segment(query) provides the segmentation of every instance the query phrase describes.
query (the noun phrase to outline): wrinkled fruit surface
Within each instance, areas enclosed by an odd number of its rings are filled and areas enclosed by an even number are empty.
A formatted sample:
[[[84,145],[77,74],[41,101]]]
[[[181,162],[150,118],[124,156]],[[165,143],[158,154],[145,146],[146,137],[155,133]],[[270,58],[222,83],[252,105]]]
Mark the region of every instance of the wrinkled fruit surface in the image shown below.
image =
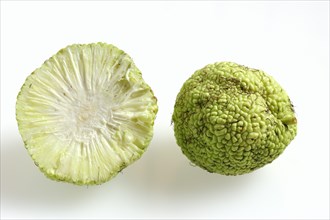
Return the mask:
[[[71,45],[61,50],[28,76],[17,97],[16,110],[16,116],[20,133],[27,149],[35,163],[46,176],[55,180],[64,181],[80,185],[100,184],[109,180],[130,164],[140,158],[146,149],[153,136],[153,126],[157,111],[157,101],[151,89],[144,81],[139,70],[127,54],[113,45],[102,43],[80,45]]]
[[[287,94],[273,78],[262,71],[250,68],[230,62],[221,62],[211,64],[195,72],[184,84],[177,96],[173,115],[174,129],[176,139],[183,152],[193,163],[207,171],[227,175],[236,175],[248,173],[271,162],[279,156],[296,135],[297,129],[297,122],[292,104]]]

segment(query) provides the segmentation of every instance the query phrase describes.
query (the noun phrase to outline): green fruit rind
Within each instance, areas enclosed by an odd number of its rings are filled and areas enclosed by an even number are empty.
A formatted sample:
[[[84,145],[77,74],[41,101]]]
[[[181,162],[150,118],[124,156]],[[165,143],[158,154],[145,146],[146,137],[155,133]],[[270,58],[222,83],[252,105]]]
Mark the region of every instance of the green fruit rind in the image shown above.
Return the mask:
[[[79,185],[90,185],[104,183],[115,176],[123,169],[141,157],[152,139],[154,122],[158,109],[157,100],[152,91],[143,79],[141,73],[132,60],[125,52],[112,45],[104,43],[94,43],[92,44],[77,44],[71,45],[61,50],[28,76],[17,97],[16,108],[16,116],[18,127],[26,148],[36,164],[45,175],[54,180],[68,182]]]
[[[297,134],[297,122],[292,104],[287,94],[273,78],[262,71],[250,68],[231,62],[219,62],[208,65],[194,73],[183,85],[177,96],[172,118],[176,140],[182,151],[193,163],[207,171],[227,175],[238,175],[248,173],[270,163],[280,155]]]

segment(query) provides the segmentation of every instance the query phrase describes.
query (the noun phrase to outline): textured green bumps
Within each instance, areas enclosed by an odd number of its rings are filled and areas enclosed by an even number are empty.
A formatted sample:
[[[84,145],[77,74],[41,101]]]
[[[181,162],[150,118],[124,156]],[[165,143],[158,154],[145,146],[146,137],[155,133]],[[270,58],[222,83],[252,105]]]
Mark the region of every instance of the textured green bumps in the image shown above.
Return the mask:
[[[172,118],[174,125],[174,130],[177,143],[181,148],[183,153],[196,165],[210,172],[218,173],[226,175],[238,175],[248,173],[270,163],[280,155],[297,134],[297,122],[292,104],[287,94],[273,78],[262,71],[250,68],[230,62],[220,62],[208,65],[194,73],[183,85],[177,97]]]

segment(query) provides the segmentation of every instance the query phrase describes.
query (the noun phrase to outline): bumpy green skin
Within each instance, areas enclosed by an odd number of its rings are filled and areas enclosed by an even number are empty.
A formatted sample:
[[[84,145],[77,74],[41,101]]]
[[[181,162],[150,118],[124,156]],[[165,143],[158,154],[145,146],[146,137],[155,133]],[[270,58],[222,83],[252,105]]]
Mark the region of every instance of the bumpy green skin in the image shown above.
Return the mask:
[[[174,125],[175,137],[184,154],[196,165],[210,172],[228,175],[238,175],[248,173],[270,163],[280,155],[297,134],[297,122],[291,102],[287,94],[274,79],[262,71],[250,68],[230,62],[221,62],[219,63],[211,64],[195,72],[184,84],[177,97],[172,118]]]

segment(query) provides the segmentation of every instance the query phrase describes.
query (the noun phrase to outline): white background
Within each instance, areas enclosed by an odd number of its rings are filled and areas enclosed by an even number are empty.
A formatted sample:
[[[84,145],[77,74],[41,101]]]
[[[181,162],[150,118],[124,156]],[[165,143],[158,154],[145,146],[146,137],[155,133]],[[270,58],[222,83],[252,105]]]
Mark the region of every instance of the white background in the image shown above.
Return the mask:
[[[308,219],[329,218],[329,2],[290,1],[254,2],[227,1],[189,2],[91,2],[40,2],[7,2],[1,2],[1,218],[85,218],[89,219],[104,218],[283,218]],[[74,43],[89,43],[101,41],[114,44],[128,53],[142,72],[145,80],[153,89],[159,101],[159,111],[155,124],[155,134],[151,144],[141,159],[127,168],[114,179],[100,186],[81,187],[49,180],[39,171],[27,153],[18,132],[15,117],[15,101],[20,88],[27,76],[61,48]],[[274,77],[288,93],[295,107],[298,120],[298,135],[280,157],[271,164],[250,174],[234,177],[211,174],[197,167],[192,166],[176,144],[171,125],[171,116],[176,95],[184,82],[194,71],[216,61],[231,61],[263,70]]]

